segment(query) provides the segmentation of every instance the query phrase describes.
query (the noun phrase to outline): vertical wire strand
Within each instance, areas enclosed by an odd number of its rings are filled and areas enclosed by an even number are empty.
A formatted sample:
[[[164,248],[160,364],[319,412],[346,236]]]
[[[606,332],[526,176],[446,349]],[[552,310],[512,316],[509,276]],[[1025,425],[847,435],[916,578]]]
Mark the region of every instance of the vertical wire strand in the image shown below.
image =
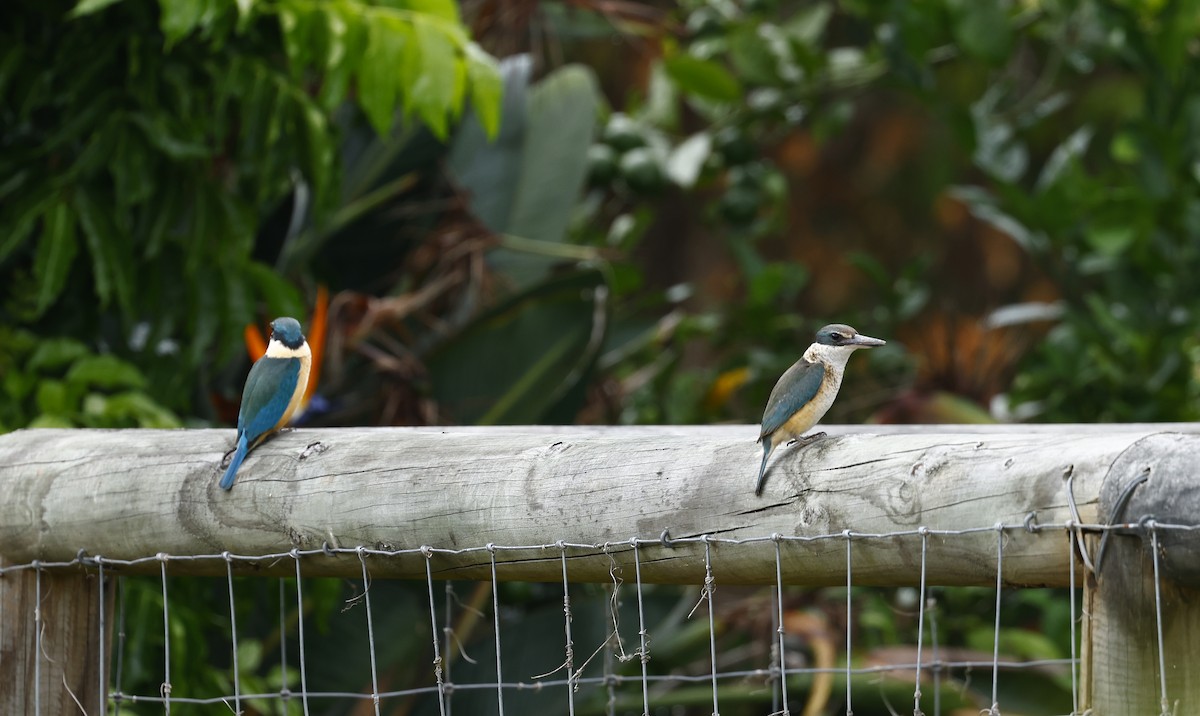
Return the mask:
[[[364,547],[360,545],[357,549],[357,553],[361,566],[363,582],[363,591],[367,625],[372,687],[372,699],[375,716],[380,716],[380,700],[378,682],[376,652],[370,596],[371,585],[367,567]]]
[[[928,527],[923,526],[918,530],[921,537],[921,557],[919,603],[918,626],[918,636],[916,660],[916,669],[914,697],[914,716],[923,716],[920,705],[922,695],[920,686],[922,662],[922,648],[924,636],[924,623],[925,617],[927,548],[929,531]]]
[[[641,682],[643,701],[643,716],[649,716],[648,677],[648,663],[649,659],[648,646],[648,634],[646,630],[643,603],[642,583],[640,567],[639,540],[634,537],[633,542],[637,604],[639,625],[639,653],[641,665]]]
[[[613,631],[605,640],[604,644],[603,673],[606,692],[606,716],[616,716],[616,680],[614,670],[615,657],[614,642],[620,645],[618,583],[614,582],[605,583],[605,602],[601,605],[602,619],[606,625],[611,621]],[[606,543],[604,549],[606,556],[608,553],[608,544]]]
[[[288,672],[288,657],[286,643],[286,587],[285,580],[281,577],[279,581],[279,605],[280,623],[279,630],[281,682],[280,689],[284,713],[287,714],[290,700],[290,692]]]
[[[114,703],[114,716],[120,716],[122,701],[122,685],[125,636],[125,576],[118,576],[116,586],[117,635],[116,658],[116,664],[114,678],[114,684],[117,698]]]
[[[1159,546],[1155,520],[1148,520],[1146,524],[1150,531],[1151,535],[1152,556],[1154,580],[1154,591],[1156,615],[1157,642],[1160,682],[1160,704],[1162,716],[1170,716],[1172,712],[1169,701],[1167,691],[1163,629],[1162,602],[1159,559]]]
[[[494,543],[488,543],[486,547],[490,556],[491,580],[493,606],[496,659],[496,679],[498,712],[499,716],[504,716],[503,685],[500,628],[500,617],[498,597],[498,586],[495,555],[495,547]]]
[[[711,668],[711,677],[713,697],[713,716],[719,716],[716,645],[714,604],[715,582],[711,565],[711,543],[707,534],[702,537],[705,547],[705,569],[704,596],[708,603],[708,610]]]
[[[222,555],[226,561],[227,571],[227,577],[231,630],[233,679],[234,691],[234,712],[239,716],[242,712],[240,701],[240,672],[238,658],[238,645],[235,602],[232,569],[232,559],[230,551],[224,551]]]
[[[453,685],[451,670],[453,660],[450,655],[452,654],[453,622],[453,609],[454,595],[452,582],[448,579],[445,584],[445,603],[443,635],[444,639],[444,652],[447,656],[445,661],[444,678],[447,684]],[[453,688],[445,691],[445,716],[451,716],[453,703]],[[430,570],[429,561],[427,557],[427,570]]]
[[[35,632],[34,679],[34,704],[35,716],[41,716],[41,702],[40,698],[41,686],[41,673],[40,664],[42,657],[42,645],[41,641],[42,631],[42,617],[41,613],[42,597],[42,570],[39,563],[36,559],[32,564],[35,571],[35,605],[34,610]]]
[[[775,616],[777,635],[778,663],[780,678],[780,693],[782,701],[782,715],[787,716],[789,712],[786,676],[785,628],[784,621],[783,592],[782,581],[780,534],[776,533],[771,536],[774,543],[775,553],[776,579],[776,593],[777,607]]]
[[[853,622],[852,599],[852,532],[847,528],[843,533],[846,541],[846,664],[846,716],[853,716],[852,697],[852,628]]]
[[[997,523],[996,527],[997,531],[996,584],[994,635],[992,674],[992,698],[989,712],[990,716],[999,716],[998,695],[999,651],[1001,616],[1002,572],[1004,539],[1005,535],[1003,524]]]
[[[1076,548],[1076,536],[1072,522],[1068,519],[1067,528],[1070,549],[1068,561],[1069,573],[1069,591],[1071,631],[1071,677],[1072,709],[1071,716],[1077,716],[1079,709],[1079,698],[1078,677],[1079,663],[1077,651],[1076,576],[1075,552]]]
[[[309,716],[308,693],[307,689],[305,643],[304,632],[304,606],[302,592],[302,581],[299,550],[294,547],[291,553],[295,561],[295,565],[298,617],[298,636],[299,662],[301,681],[301,693],[302,709],[305,716]]]
[[[566,548],[565,543],[560,540],[557,545],[560,550],[561,565],[562,569],[564,622],[565,630],[565,663],[567,675],[568,703],[568,712],[570,716],[574,716],[574,698],[575,684],[573,644],[571,628],[572,618],[569,591]]]
[[[422,545],[421,550],[426,559],[425,562],[430,613],[434,672],[438,693],[439,712],[442,716],[446,716],[445,692],[443,678],[443,664],[439,644],[431,565],[432,549]]]
[[[99,705],[99,713],[104,716],[108,713],[107,707],[106,656],[105,646],[106,640],[106,630],[104,590],[104,572],[102,556],[96,555],[95,560],[98,571],[99,635],[98,678],[99,691],[98,695]]]
[[[940,645],[938,627],[938,610],[935,606],[929,610],[929,625],[932,667],[933,677],[932,677],[934,692],[933,696],[934,716],[941,716],[941,698],[943,665],[941,661]],[[930,602],[936,605],[936,599],[932,596],[933,590],[931,590]]]
[[[163,602],[164,646],[165,663],[164,674],[164,681],[160,687],[160,693],[162,697],[166,714],[170,715],[170,696],[172,688],[170,678],[170,641],[169,608],[166,567],[167,557],[164,553],[159,553],[161,582]]]

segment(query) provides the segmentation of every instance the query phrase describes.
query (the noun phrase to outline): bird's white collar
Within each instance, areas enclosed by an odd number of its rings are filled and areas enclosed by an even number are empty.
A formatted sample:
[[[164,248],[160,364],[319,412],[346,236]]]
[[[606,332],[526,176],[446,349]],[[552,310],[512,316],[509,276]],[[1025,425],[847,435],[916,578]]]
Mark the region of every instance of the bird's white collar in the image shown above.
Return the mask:
[[[266,357],[286,359],[289,358],[296,358],[311,357],[311,350],[306,341],[297,349],[293,349],[288,347],[276,339],[272,338],[269,342],[266,353]]]

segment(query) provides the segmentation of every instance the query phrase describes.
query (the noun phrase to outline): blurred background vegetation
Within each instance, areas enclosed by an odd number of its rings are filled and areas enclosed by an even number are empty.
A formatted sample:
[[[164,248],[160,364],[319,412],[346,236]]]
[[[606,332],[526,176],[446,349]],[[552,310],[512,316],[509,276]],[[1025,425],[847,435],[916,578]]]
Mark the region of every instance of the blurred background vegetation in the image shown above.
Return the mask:
[[[309,425],[757,422],[770,387],[824,323],[837,319],[890,343],[855,360],[829,422],[1164,421],[1200,418],[1200,293],[1190,287],[1200,262],[1200,3],[1196,0],[834,1],[418,0],[20,0],[0,7],[0,432],[30,426],[149,427],[230,425],[248,365],[245,330],[285,313],[302,319],[323,354],[319,384],[304,420]],[[1026,591],[1008,607],[1022,614],[1004,637],[1014,655],[1068,653],[1060,608]],[[859,620],[879,612],[876,647],[914,643],[901,592],[863,594]],[[796,614],[825,614],[837,629],[837,593],[797,595]],[[984,594],[975,621],[949,631],[967,645],[991,612]],[[311,589],[317,613],[340,600],[338,584]],[[530,619],[540,605],[536,584],[524,597]],[[133,593],[132,602],[153,609],[153,594]]]

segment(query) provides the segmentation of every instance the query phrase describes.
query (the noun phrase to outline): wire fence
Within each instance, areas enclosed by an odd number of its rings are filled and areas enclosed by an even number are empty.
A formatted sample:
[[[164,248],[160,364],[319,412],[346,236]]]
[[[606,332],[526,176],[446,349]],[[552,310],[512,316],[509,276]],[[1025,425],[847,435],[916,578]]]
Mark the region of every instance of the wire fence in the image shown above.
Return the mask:
[[[117,588],[99,592],[99,633],[74,637],[101,640],[99,672],[107,694],[73,694],[84,713],[135,714],[157,712],[448,714],[454,713],[676,714],[805,713],[905,713],[909,707],[895,699],[906,683],[913,714],[945,714],[965,704],[993,716],[1005,709],[1003,681],[1025,684],[1030,673],[1069,684],[1070,704],[1027,713],[1079,714],[1079,567],[1095,568],[1080,546],[1083,534],[1136,531],[1152,545],[1161,700],[1169,704],[1164,662],[1159,537],[1166,532],[1197,530],[1197,526],[1143,522],[1117,525],[1038,524],[1032,518],[1021,524],[999,524],[967,530],[917,529],[885,533],[843,532],[809,536],[776,534],[740,539],[709,535],[587,544],[558,541],[537,545],[384,550],[363,546],[259,554],[151,555],[130,561],[83,553],[68,562],[34,562],[2,568],[0,576],[34,569],[41,603],[43,572],[76,568]],[[1005,602],[1019,595],[1004,585],[1005,543],[1014,530],[1070,541],[1069,588],[1048,591],[1050,600],[1069,605],[1069,656],[1012,658],[1005,653]],[[984,600],[976,588],[971,606],[975,619],[982,603],[992,607],[990,658],[949,646],[938,624],[954,618],[954,601],[935,598],[948,591],[926,581],[931,541],[995,533],[995,586]],[[920,538],[920,570],[916,588],[886,593],[893,604],[904,594],[915,616],[914,641],[887,663],[878,663],[886,650],[865,646],[863,606],[886,589],[856,585],[855,546],[910,537]],[[838,591],[805,589],[784,583],[782,566],[790,548],[806,541],[845,544],[845,586]],[[703,582],[688,589],[643,583],[644,548],[703,545]],[[767,588],[731,587],[725,604],[713,555],[730,544],[774,552],[775,582]],[[357,558],[362,573],[339,611],[321,579],[303,576],[305,562],[333,556]],[[505,556],[534,550],[561,561],[561,584],[521,585],[505,581]],[[632,556],[632,571],[614,562],[606,585],[572,582],[572,557],[597,553]],[[439,561],[471,554],[489,562],[491,581],[476,584],[439,580]],[[372,564],[414,554],[425,558],[425,584],[372,579]],[[838,624],[817,637],[801,606],[818,590],[825,609],[838,600]],[[208,668],[221,673],[214,693],[189,692],[196,644],[208,653]],[[171,575],[172,567],[203,561],[225,564],[226,580]],[[339,672],[365,661],[358,690],[330,690]],[[833,643],[828,632],[841,629],[836,660],[812,656],[814,642]],[[288,578],[234,576],[252,567],[290,568]],[[37,662],[43,660],[41,609],[34,612]],[[332,613],[360,624],[355,630],[327,627]],[[264,653],[266,641],[277,642],[278,661],[271,666]],[[130,691],[135,681],[159,683],[156,693]],[[224,617],[197,620],[195,612],[171,618],[173,607]],[[134,567],[155,566],[157,577],[125,575]],[[27,712],[42,715],[39,689]],[[207,625],[199,638],[180,625]],[[460,596],[464,584],[475,591],[468,604]],[[272,608],[262,607],[265,584],[271,593]],[[130,673],[160,667],[154,678]],[[175,589],[183,588],[188,598],[182,606]],[[197,581],[207,599],[195,600]],[[228,633],[210,633],[215,622]],[[366,638],[346,639],[351,630]]]

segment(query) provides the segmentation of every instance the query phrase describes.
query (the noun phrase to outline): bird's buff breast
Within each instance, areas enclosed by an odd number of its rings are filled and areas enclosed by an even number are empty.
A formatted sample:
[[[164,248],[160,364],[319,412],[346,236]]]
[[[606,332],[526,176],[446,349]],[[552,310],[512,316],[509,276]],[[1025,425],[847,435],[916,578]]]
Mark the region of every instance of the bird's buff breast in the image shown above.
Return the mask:
[[[772,435],[773,441],[777,444],[798,438],[818,423],[832,405],[837,394],[840,380],[826,380],[814,398],[787,420],[781,428]]]
[[[288,424],[303,400],[303,397],[307,389],[312,359],[310,354],[299,356],[300,362],[297,384],[296,388],[280,422],[277,428],[282,428]]]

